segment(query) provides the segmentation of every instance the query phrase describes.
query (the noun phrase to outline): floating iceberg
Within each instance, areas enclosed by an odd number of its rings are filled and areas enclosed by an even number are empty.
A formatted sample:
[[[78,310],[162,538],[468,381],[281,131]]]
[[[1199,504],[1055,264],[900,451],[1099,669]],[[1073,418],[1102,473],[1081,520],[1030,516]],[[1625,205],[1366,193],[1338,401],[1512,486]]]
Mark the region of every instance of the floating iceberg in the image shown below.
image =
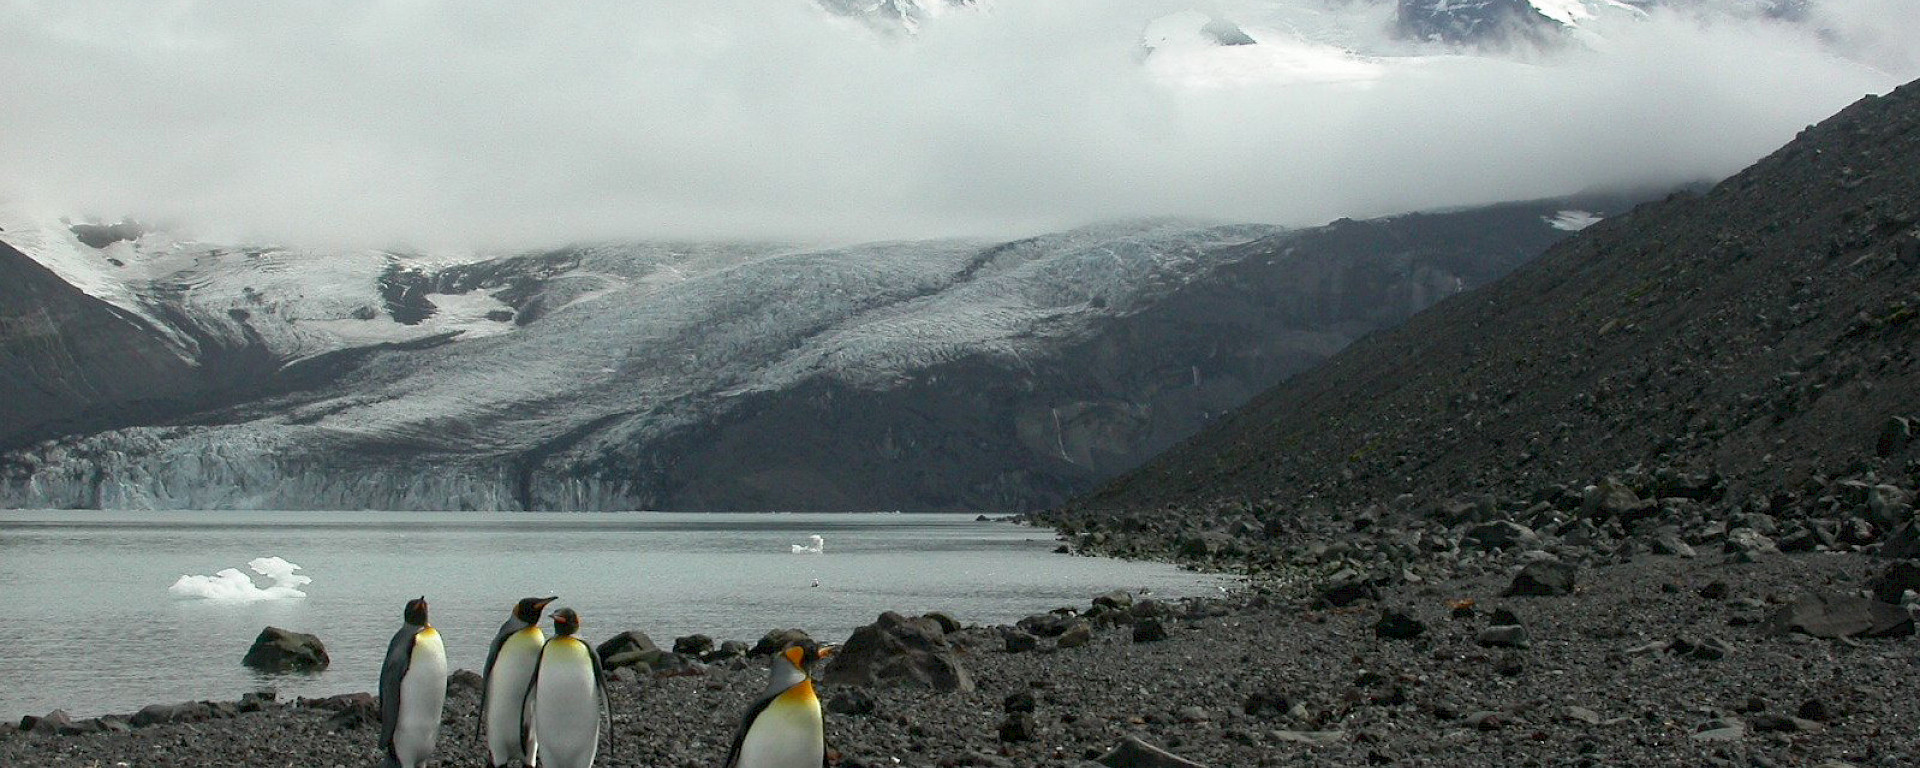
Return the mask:
[[[810,543],[805,545],[797,544],[791,545],[791,551],[795,554],[819,554],[823,553],[824,547],[824,541],[822,537],[818,535],[810,535],[809,538]]]
[[[295,574],[301,567],[278,557],[262,557],[248,561],[247,567],[271,581],[273,585],[263,588],[255,584],[252,578],[233,568],[224,569],[211,576],[197,575],[182,575],[168,590],[177,598],[245,601],[304,598],[308,595],[299,588],[312,582],[310,577]]]

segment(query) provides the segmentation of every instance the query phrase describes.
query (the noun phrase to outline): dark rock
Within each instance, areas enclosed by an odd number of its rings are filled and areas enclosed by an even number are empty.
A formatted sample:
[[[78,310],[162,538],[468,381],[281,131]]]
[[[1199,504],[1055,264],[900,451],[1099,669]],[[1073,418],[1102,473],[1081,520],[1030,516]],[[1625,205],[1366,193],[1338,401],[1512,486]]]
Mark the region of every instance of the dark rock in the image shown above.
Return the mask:
[[[1495,661],[1494,670],[1497,674],[1508,677],[1518,676],[1525,671],[1525,662],[1523,657],[1516,653],[1504,653]]]
[[[1057,637],[1066,631],[1078,617],[1070,613],[1053,612],[1031,615],[1021,619],[1016,623],[1017,627],[1038,637]]]
[[[1500,712],[1483,710],[1469,714],[1463,721],[1467,726],[1484,731],[1496,730],[1505,724],[1505,716]]]
[[[1035,740],[1038,734],[1038,727],[1032,714],[1025,712],[1014,712],[1008,714],[998,727],[999,740],[1003,742],[1026,742]]]
[[[1243,710],[1248,716],[1265,717],[1275,717],[1287,714],[1291,707],[1291,703],[1288,697],[1283,693],[1271,690],[1250,693],[1243,704]]]
[[[1573,594],[1576,569],[1572,564],[1552,562],[1537,562],[1525,566],[1514,578],[1503,596],[1552,596]]]
[[[1003,699],[1003,711],[1008,713],[1025,712],[1036,712],[1037,704],[1035,697],[1031,691],[1020,691],[1009,695]]]
[[[315,635],[294,632],[270,626],[263,629],[243,658],[243,665],[269,673],[312,672],[326,669],[331,662],[324,645]]]
[[[272,708],[277,699],[277,691],[272,689],[264,689],[259,691],[243,693],[238,703],[238,709],[242,712],[255,712],[262,711]]]
[[[880,615],[876,622],[857,629],[825,667],[820,679],[826,684],[855,685],[901,684],[943,691],[972,691],[974,686],[973,680],[935,621],[909,619],[890,611]]]
[[[1103,606],[1119,610],[1130,609],[1134,601],[1133,596],[1130,592],[1123,590],[1113,590],[1093,598],[1092,605]]]
[[[1798,717],[1807,720],[1823,722],[1831,722],[1833,714],[1823,699],[1813,698],[1803,702],[1796,713]]]
[[[644,632],[636,630],[628,630],[615,635],[596,646],[596,651],[603,663],[617,655],[635,652],[654,652],[661,649]]]
[[[796,628],[771,630],[767,633],[746,653],[750,656],[763,656],[781,652],[790,645],[796,644],[809,645],[814,644],[813,639],[803,630]]]
[[[378,701],[372,694],[363,692],[336,695],[317,699],[300,698],[296,700],[296,706],[307,709],[341,712],[368,705],[374,706],[376,713]]]
[[[1095,762],[1108,768],[1205,768],[1202,764],[1188,760],[1129,736],[1125,738],[1111,750],[1096,759]]]
[[[334,731],[355,730],[365,727],[378,726],[382,720],[377,700],[370,695],[360,694],[363,698],[356,698],[351,705],[330,717],[327,722],[329,729]]]
[[[718,648],[702,657],[703,661],[709,662],[724,661],[730,659],[746,657],[751,647],[743,641],[733,640],[727,640],[720,643]]]
[[[1609,476],[1598,484],[1588,487],[1583,496],[1581,511],[1582,515],[1588,517],[1615,518],[1623,516],[1636,510],[1641,506],[1641,501],[1631,488]]]
[[[1315,604],[1333,607],[1344,607],[1360,601],[1377,599],[1377,592],[1372,585],[1355,581],[1333,583],[1321,590]]]
[[[693,634],[687,636],[679,637],[674,640],[673,653],[698,657],[703,657],[711,653],[714,649],[714,639],[706,634]]]
[[[1903,608],[1867,598],[1833,593],[1806,593],[1793,603],[1778,609],[1771,621],[1773,630],[1782,634],[1796,631],[1821,638],[1910,636],[1915,633],[1911,616]]]
[[[1754,732],[1792,732],[1821,730],[1821,723],[1780,714],[1760,714],[1753,717],[1747,722]]]
[[[1708,637],[1695,644],[1686,654],[1691,658],[1709,661],[1723,659],[1732,652],[1732,648],[1726,641],[1713,637]]]
[[[1678,535],[1670,533],[1665,533],[1655,537],[1652,542],[1651,549],[1655,554],[1676,556],[1686,558],[1692,558],[1697,554],[1693,547],[1680,539]]]
[[[21,730],[43,735],[66,735],[75,728],[74,722],[68,713],[64,710],[56,709],[44,716],[36,718],[23,718],[20,725]]]
[[[1057,643],[1058,648],[1072,648],[1084,646],[1091,642],[1092,636],[1091,625],[1086,620],[1076,619],[1070,625],[1058,638]]]
[[[1159,641],[1167,639],[1168,631],[1160,619],[1143,619],[1134,624],[1132,636],[1135,643]]]
[[[1697,594],[1704,599],[1717,601],[1727,599],[1731,593],[1731,588],[1726,582],[1715,580],[1698,590]]]
[[[1882,457],[1889,457],[1902,451],[1912,442],[1912,427],[1911,420],[1903,416],[1891,416],[1883,425],[1875,443],[1876,453]]]
[[[1491,612],[1489,619],[1489,626],[1501,626],[1522,625],[1523,623],[1514,611],[1506,607],[1500,607]]]
[[[1920,563],[1909,561],[1898,561],[1888,565],[1868,586],[1873,592],[1875,599],[1881,602],[1898,605],[1903,602],[1904,593],[1909,590],[1920,590]]]
[[[1422,622],[1404,611],[1396,610],[1384,610],[1374,626],[1374,630],[1377,637],[1389,639],[1412,639],[1424,634],[1428,627]]]
[[[847,688],[836,692],[825,704],[827,711],[837,714],[862,716],[874,714],[877,706],[873,697],[861,688]]]
[[[478,673],[468,669],[458,669],[449,675],[447,682],[447,689],[450,695],[462,692],[478,693],[484,689],[484,678]]]
[[[1030,633],[1014,628],[1006,628],[1002,630],[1002,634],[1007,652],[1012,653],[1019,653],[1034,650],[1038,645],[1039,639]]]
[[[934,611],[923,614],[922,618],[929,620],[937,624],[943,633],[950,634],[961,631],[963,626],[952,614],[942,611]]]
[[[1899,559],[1920,558],[1920,527],[1912,520],[1900,525],[1887,535],[1882,546],[1875,554],[1881,557]]]
[[[1912,495],[1897,486],[1882,484],[1871,487],[1867,496],[1868,515],[1872,523],[1884,530],[1889,530],[1913,518]]]
[[[186,702],[175,704],[154,704],[145,706],[129,718],[129,724],[136,728],[141,728],[163,724],[201,722],[215,718],[213,710],[205,702]]]

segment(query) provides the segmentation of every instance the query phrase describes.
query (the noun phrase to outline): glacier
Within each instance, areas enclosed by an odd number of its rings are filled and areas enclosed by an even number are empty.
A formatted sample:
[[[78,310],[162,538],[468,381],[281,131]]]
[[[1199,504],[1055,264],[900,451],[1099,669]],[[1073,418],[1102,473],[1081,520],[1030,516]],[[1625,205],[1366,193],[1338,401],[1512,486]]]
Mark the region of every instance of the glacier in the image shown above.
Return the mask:
[[[5,218],[0,239],[98,299],[146,319],[182,358],[202,367],[225,364],[207,351],[241,349],[271,362],[257,387],[227,391],[214,404],[15,446],[0,454],[0,507],[120,509],[451,510],[801,509],[1022,510],[1054,503],[1134,464],[1355,338],[1513,267],[1568,233],[1549,225],[1562,210],[1618,211],[1628,199],[1549,200],[1298,230],[1170,219],[1113,222],[1008,242],[957,239],[822,246],[742,242],[599,243],[525,253],[320,252],[279,246],[212,244],[155,231],[95,249],[58,219]]]

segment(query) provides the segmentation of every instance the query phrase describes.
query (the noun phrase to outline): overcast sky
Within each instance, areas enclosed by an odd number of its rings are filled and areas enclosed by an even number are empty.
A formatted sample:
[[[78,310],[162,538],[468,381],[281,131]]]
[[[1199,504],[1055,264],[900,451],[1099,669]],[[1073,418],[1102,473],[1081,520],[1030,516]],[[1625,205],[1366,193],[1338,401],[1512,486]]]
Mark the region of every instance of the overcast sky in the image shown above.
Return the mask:
[[[993,0],[985,11],[945,13],[902,35],[823,13],[809,0],[586,0],[549,3],[477,3],[461,0],[0,0],[0,197],[34,212],[169,222],[207,236],[260,238],[311,245],[521,247],[614,237],[788,238],[835,241],[950,235],[1015,236],[1119,217],[1166,214],[1287,224],[1564,193],[1598,185],[1716,178],[1737,170],[1846,104],[1920,75],[1920,17],[1909,0],[1817,0],[1813,19],[1797,24],[1720,15],[1616,15],[1593,21],[1587,43],[1523,60],[1438,54],[1387,41],[1390,6],[1358,0],[1159,2],[1148,0]],[[1189,8],[1234,18],[1263,42],[1256,50],[1142,49],[1149,21]],[[1311,42],[1333,41],[1371,54],[1352,58]]]

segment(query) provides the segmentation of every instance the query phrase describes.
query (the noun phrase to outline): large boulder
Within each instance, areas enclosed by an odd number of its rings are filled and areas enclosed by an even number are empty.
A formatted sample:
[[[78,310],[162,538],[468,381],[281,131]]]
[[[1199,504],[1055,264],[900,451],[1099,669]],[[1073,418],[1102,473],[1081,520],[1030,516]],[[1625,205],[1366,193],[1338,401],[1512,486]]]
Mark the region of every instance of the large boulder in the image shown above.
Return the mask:
[[[770,630],[748,652],[748,656],[761,656],[779,653],[789,646],[794,644],[811,645],[815,642],[806,631],[796,628]]]
[[[1574,589],[1576,568],[1572,564],[1557,562],[1535,562],[1524,567],[1515,577],[1503,596],[1555,596],[1571,594]]]
[[[910,619],[890,611],[880,615],[875,623],[857,629],[828,663],[821,676],[822,683],[867,686],[882,684],[896,684],[928,688],[938,691],[970,691],[975,688],[972,678],[947,640],[939,622],[928,618]]]
[[[1129,735],[1111,750],[1093,761],[1095,764],[1112,768],[1205,768],[1201,764],[1185,759]]]
[[[1821,638],[1862,637],[1892,637],[1913,635],[1915,631],[1913,620],[1904,608],[1864,597],[1834,593],[1806,593],[1794,602],[1781,608],[1772,619],[1772,627],[1777,633],[1799,632]]]
[[[599,644],[595,649],[604,667],[609,670],[646,664],[649,669],[661,668],[663,658],[673,654],[658,647],[646,633],[636,630],[630,630],[618,634]]]
[[[243,658],[243,664],[254,669],[272,673],[299,672],[314,672],[326,669],[331,662],[323,643],[316,636],[269,626],[263,629]]]

